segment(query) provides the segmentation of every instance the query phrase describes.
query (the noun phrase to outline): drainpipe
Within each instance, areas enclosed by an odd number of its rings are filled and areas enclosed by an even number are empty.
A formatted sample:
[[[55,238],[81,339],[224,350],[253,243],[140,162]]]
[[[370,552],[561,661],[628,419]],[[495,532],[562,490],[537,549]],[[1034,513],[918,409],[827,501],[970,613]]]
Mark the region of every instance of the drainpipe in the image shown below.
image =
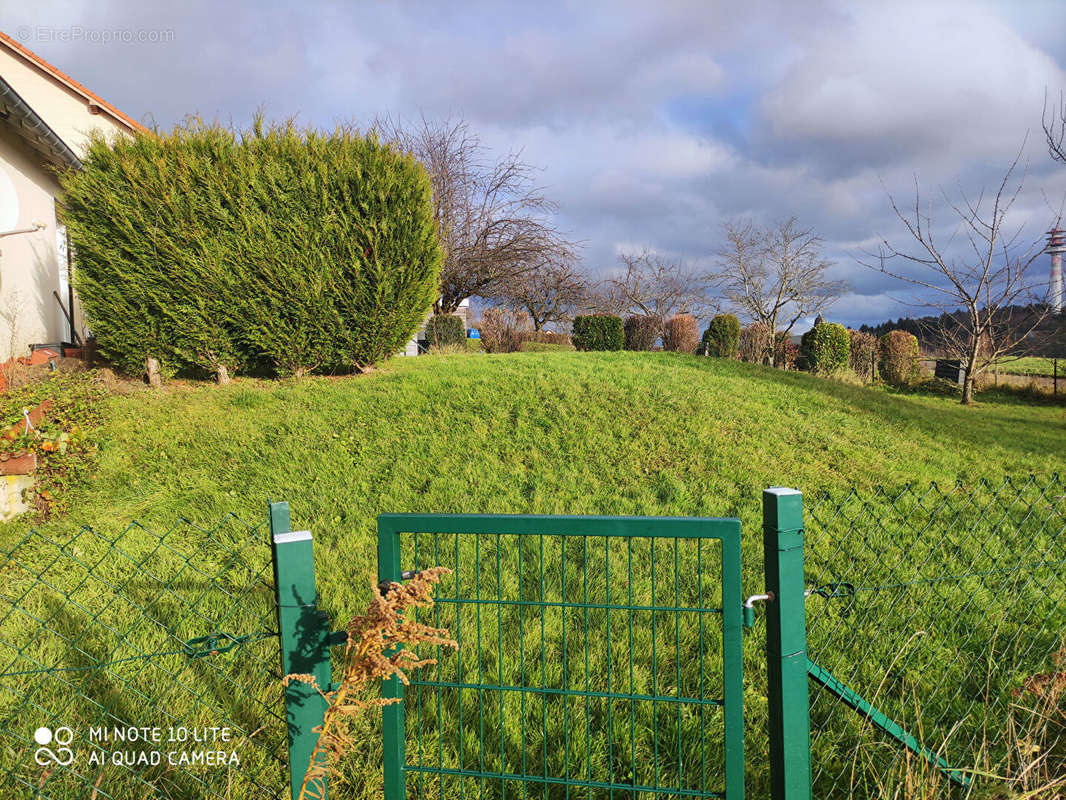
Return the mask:
[[[46,224],[42,223],[38,221],[34,221],[29,227],[15,229],[0,232],[0,238],[13,235],[37,232],[46,228]]]

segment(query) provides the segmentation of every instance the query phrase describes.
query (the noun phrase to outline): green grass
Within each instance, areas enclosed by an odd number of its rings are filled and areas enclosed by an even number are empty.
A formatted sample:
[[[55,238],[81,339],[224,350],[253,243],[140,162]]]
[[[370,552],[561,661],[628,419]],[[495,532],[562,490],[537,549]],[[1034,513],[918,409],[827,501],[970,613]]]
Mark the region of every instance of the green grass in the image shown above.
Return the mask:
[[[1006,359],[999,364],[998,371],[1004,373],[1031,376],[1039,376],[1052,377],[1054,373],[1054,359],[1039,357],[1024,357],[1016,359]],[[1061,377],[1066,369],[1066,362],[1059,362],[1059,374]]]
[[[368,376],[273,383],[238,380],[232,386],[192,385],[109,398],[92,474],[68,488],[69,515],[39,524],[42,533],[59,538],[85,524],[114,536],[133,518],[164,531],[182,515],[207,528],[229,511],[254,522],[264,517],[267,498],[291,502],[294,526],[314,531],[321,603],[338,625],[365,606],[376,563],[375,517],[387,511],[737,516],[745,530],[745,590],[762,590],[760,493],[767,485],[792,485],[808,493],[961,481],[971,485],[980,478],[1055,472],[1061,465],[1066,426],[1061,407],[996,400],[965,409],[953,398],[891,392],[735,362],[664,353],[533,353],[520,355],[435,356],[394,360]],[[372,797],[380,783],[380,750],[368,720],[365,741],[356,750],[346,771],[352,797]],[[757,723],[766,712],[760,686],[760,643],[750,635],[745,647],[753,681],[748,695],[755,786],[766,776]],[[10,547],[29,527],[20,521],[0,527],[0,546]],[[493,747],[516,748],[515,725],[504,721]],[[650,661],[643,638],[637,680],[646,682]],[[509,644],[532,633],[507,621]],[[689,718],[667,732],[682,750],[680,729],[697,723]],[[650,596],[664,590],[648,578],[636,585]],[[643,736],[636,761],[653,763]],[[550,636],[558,637],[563,620],[560,615],[548,622]],[[29,628],[0,628],[6,640]],[[497,719],[522,713],[519,709],[496,709]],[[574,764],[589,756],[578,742]]]

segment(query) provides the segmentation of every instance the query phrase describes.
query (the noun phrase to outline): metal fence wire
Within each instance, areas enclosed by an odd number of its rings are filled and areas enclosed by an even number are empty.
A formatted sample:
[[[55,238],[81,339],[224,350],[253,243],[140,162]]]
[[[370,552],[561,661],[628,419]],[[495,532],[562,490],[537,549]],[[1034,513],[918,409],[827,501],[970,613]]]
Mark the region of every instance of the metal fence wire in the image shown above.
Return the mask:
[[[1028,791],[1062,776],[1066,758],[1066,718],[1064,714],[1066,611],[1062,574],[1066,559],[1066,487],[1057,475],[1048,480],[982,482],[974,486],[913,488],[808,497],[806,505],[806,562],[808,642],[811,676],[813,796],[818,798],[1007,796],[982,792]]]
[[[447,628],[460,647],[455,655],[424,645],[418,655],[439,660],[412,677],[402,704],[385,707],[385,798],[569,798],[742,797],[744,769],[741,664],[740,526],[738,521],[678,518],[451,515],[383,515],[379,520],[383,578],[399,579],[401,567],[415,570],[441,565],[453,570],[440,585],[434,608],[420,611],[420,621]]]
[[[162,534],[135,523],[113,536],[87,527],[60,538],[33,529],[0,554],[0,796],[62,800],[148,798],[278,798],[287,784],[286,725],[281,693],[270,543],[264,528],[229,515],[212,529],[202,529],[184,519]]]

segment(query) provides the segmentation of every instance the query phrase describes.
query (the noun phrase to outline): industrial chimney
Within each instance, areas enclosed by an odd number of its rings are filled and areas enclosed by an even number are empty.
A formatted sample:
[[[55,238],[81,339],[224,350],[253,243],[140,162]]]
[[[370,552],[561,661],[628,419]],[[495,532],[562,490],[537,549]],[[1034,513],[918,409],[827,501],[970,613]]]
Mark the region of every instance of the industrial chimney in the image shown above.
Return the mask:
[[[1051,263],[1048,304],[1055,313],[1061,313],[1063,308],[1062,254],[1066,251],[1066,232],[1056,227],[1048,232],[1048,242],[1047,251],[1051,256]]]

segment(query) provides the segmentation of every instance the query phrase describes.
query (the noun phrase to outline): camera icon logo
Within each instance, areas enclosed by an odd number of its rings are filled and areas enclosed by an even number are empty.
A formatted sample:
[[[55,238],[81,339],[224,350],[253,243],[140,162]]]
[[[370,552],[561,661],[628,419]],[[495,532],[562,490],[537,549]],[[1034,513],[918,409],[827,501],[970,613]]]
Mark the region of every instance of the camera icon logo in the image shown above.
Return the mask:
[[[42,767],[52,763],[62,766],[69,766],[74,760],[74,751],[67,746],[73,741],[74,733],[68,726],[57,727],[54,731],[46,727],[39,727],[34,733],[34,740],[40,747],[35,751],[34,758],[36,763]],[[57,745],[54,751],[49,745],[53,744]]]

